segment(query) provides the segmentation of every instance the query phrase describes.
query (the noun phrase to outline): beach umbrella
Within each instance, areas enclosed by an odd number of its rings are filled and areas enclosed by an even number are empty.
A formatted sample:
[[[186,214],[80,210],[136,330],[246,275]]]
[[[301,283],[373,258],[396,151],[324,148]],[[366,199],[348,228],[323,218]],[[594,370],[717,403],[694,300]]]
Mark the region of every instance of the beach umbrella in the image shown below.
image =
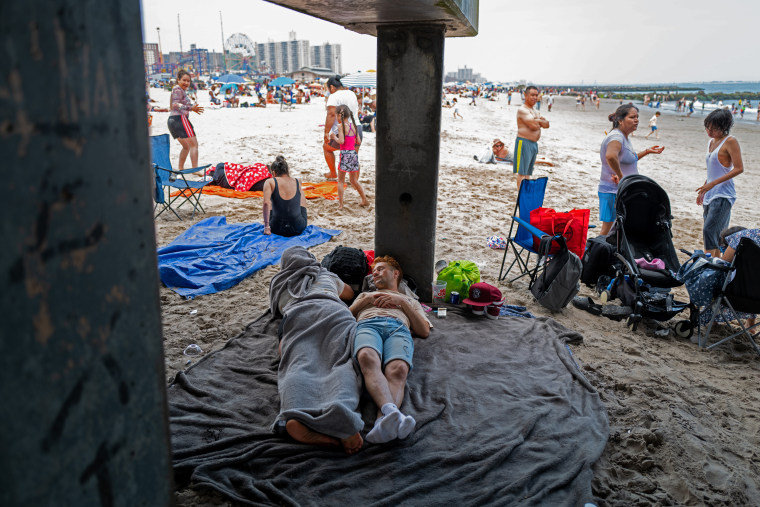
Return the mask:
[[[216,81],[217,83],[228,84],[232,83],[239,84],[245,84],[245,79],[239,75],[231,74],[227,74],[219,77]]]
[[[225,93],[230,89],[237,89],[238,85],[237,83],[230,83],[223,85],[220,89],[220,93],[226,94]]]
[[[296,82],[292,79],[287,77],[282,76],[270,81],[269,85],[272,86],[276,87],[287,86],[294,84]]]
[[[374,72],[359,72],[347,75],[341,78],[342,84],[347,87],[368,88],[375,88],[377,85],[377,74]]]

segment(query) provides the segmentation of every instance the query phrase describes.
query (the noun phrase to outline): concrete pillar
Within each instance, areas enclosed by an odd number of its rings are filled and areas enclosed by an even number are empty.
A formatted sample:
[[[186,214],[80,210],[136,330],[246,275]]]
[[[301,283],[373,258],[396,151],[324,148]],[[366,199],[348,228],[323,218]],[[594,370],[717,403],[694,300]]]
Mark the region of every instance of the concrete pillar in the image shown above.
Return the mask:
[[[444,26],[435,24],[415,24],[411,25],[382,25],[378,27],[377,56],[377,110],[378,114],[376,168],[376,196],[375,245],[376,255],[391,255],[399,261],[404,271],[416,281],[421,300],[430,301],[434,267],[435,241],[443,68]]]
[[[2,347],[0,355],[0,448],[2,452],[0,505],[168,506],[173,500],[152,197],[139,1],[59,0],[3,1],[0,18],[0,159],[3,165],[3,194],[0,206],[0,332]]]

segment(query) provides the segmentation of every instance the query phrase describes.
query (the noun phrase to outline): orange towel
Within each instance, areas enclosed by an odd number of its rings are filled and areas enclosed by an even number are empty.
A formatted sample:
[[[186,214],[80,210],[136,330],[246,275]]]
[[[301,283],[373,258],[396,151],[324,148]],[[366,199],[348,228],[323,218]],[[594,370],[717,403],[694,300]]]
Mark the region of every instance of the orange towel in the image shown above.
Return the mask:
[[[312,183],[305,182],[301,184],[304,196],[308,199],[323,198],[329,200],[337,200],[337,182],[331,182]],[[263,192],[259,191],[238,191],[213,185],[208,185],[202,188],[202,193],[206,195],[215,195],[225,197],[243,199],[256,197],[263,198]],[[171,198],[181,194],[186,195],[190,195],[190,190],[180,190],[172,193]]]

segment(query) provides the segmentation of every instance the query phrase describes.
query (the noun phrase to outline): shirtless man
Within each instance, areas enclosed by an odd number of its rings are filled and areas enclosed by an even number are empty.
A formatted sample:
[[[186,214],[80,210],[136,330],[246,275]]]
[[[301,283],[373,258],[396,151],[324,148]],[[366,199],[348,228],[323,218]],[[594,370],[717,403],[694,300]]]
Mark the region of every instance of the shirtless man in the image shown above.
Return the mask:
[[[537,156],[538,148],[537,142],[541,135],[541,128],[549,128],[550,123],[534,109],[539,94],[536,86],[528,86],[525,91],[524,103],[518,108],[517,117],[518,134],[515,143],[514,153],[513,172],[517,174],[517,186],[518,192],[523,179],[527,178],[532,175],[535,161]]]

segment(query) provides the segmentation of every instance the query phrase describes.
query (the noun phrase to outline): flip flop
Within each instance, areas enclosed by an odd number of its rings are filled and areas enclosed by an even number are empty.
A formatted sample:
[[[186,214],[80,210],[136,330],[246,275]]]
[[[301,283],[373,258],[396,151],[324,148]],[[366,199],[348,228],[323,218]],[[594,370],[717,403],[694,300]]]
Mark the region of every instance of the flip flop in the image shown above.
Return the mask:
[[[592,314],[597,316],[602,314],[602,306],[595,303],[593,301],[590,297],[585,297],[577,296],[573,298],[572,303],[575,307],[586,311]]]

